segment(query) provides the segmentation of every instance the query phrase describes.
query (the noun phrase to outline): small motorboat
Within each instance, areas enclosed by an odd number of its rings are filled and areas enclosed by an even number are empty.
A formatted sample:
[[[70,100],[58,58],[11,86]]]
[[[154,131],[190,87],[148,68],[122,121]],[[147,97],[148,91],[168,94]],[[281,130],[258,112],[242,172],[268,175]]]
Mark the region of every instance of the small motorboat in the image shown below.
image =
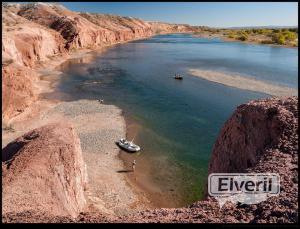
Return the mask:
[[[181,80],[183,80],[183,77],[181,75],[177,74],[175,74],[174,79]]]
[[[140,150],[140,147],[132,142],[133,141],[126,141],[128,140],[121,138],[123,139],[120,139],[117,143],[118,146],[123,149],[130,152],[136,152]]]

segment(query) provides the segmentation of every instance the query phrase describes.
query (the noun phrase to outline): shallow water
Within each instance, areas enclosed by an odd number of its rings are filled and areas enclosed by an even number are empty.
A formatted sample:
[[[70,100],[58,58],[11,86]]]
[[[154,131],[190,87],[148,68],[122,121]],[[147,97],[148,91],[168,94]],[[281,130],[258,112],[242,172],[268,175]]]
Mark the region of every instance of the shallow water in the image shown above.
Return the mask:
[[[147,39],[114,46],[100,55],[95,54],[93,58],[87,61],[80,59],[67,61],[60,68],[64,73],[59,83],[58,89],[65,100],[86,99],[104,99],[105,103],[117,105],[123,110],[129,126],[128,138],[134,138],[134,142],[142,146],[142,152],[129,157],[137,159],[137,173],[141,173],[138,180],[148,191],[162,199],[166,198],[168,203],[163,203],[161,207],[182,206],[193,202],[201,198],[207,177],[207,169],[213,145],[222,126],[239,104],[244,103],[252,99],[267,97],[265,94],[232,88],[204,80],[187,74],[189,68],[198,68],[208,70],[238,73],[244,76],[272,82],[276,84],[297,88],[298,60],[298,49],[283,48],[259,45],[244,44],[237,42],[226,42],[216,39],[211,40],[200,38],[195,38],[187,34],[173,34],[171,35],[162,35]],[[175,73],[182,73],[185,77],[183,81],[176,81],[172,77]],[[151,185],[156,188],[151,189]]]

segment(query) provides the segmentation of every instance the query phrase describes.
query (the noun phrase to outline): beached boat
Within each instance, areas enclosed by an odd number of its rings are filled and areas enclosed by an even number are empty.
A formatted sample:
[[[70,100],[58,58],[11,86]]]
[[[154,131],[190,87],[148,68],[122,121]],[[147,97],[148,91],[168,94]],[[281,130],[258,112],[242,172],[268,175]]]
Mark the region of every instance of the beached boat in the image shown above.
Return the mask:
[[[136,152],[140,150],[140,147],[132,142],[133,141],[126,141],[128,140],[121,138],[123,139],[121,139],[117,142],[118,146],[127,151],[132,152]]]
[[[180,80],[184,79],[183,78],[181,75],[177,74],[175,74],[174,79]]]

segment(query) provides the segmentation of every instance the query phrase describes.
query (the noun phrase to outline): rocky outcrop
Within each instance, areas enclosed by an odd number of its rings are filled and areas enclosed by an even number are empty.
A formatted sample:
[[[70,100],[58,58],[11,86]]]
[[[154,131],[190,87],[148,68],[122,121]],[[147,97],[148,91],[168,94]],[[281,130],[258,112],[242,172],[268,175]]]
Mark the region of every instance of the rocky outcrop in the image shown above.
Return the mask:
[[[105,38],[104,40],[110,44],[132,40],[144,38],[154,35],[150,24],[146,22],[136,18],[116,16],[116,15],[93,14],[87,13],[81,13],[79,15],[100,27],[107,30],[105,34]]]
[[[2,198],[3,202],[2,209],[2,213],[6,218],[10,215],[17,215],[26,212],[38,212],[53,216],[76,217],[79,213],[85,209],[86,201],[84,195],[84,190],[86,186],[87,178],[85,165],[82,156],[80,141],[73,128],[69,124],[55,123],[34,130],[26,134],[7,145],[2,151]]]
[[[277,148],[280,152],[292,155],[297,154],[298,146],[298,142],[296,133],[298,126],[298,112],[297,103],[298,99],[295,97],[285,99],[269,99],[256,101],[252,101],[247,104],[240,105],[231,117],[225,124],[214,146],[209,167],[209,173],[222,172],[243,172],[247,169],[257,165],[262,156]]]
[[[35,4],[24,5],[18,13],[21,16],[27,19],[45,27],[48,29],[53,30],[59,33],[64,39],[63,41],[65,49],[69,50],[72,49],[85,48],[89,48],[98,46],[103,45],[103,37],[101,37],[106,30],[92,23],[79,15],[78,13],[70,11],[62,6],[56,4],[34,3]]]
[[[3,35],[2,40],[2,56],[5,63],[10,62],[15,63],[21,66],[33,67],[38,63],[42,61],[47,61],[49,57],[64,52],[63,47],[64,40],[59,33],[53,30],[48,29],[32,21],[31,18],[26,18],[19,15],[20,12],[23,8],[17,4],[9,4],[1,8],[3,12],[2,19],[2,23],[3,27],[2,32]]]
[[[29,68],[23,67],[19,65],[15,64],[11,64],[6,66],[2,64],[2,122],[7,123],[10,118],[24,111],[24,109],[37,99],[37,94],[35,89],[34,84],[38,79],[38,78],[35,72]]]
[[[176,33],[182,33],[195,32],[201,29],[200,27],[187,25],[188,24],[174,24],[159,22],[149,22],[150,26],[151,24],[152,31],[156,34]]]

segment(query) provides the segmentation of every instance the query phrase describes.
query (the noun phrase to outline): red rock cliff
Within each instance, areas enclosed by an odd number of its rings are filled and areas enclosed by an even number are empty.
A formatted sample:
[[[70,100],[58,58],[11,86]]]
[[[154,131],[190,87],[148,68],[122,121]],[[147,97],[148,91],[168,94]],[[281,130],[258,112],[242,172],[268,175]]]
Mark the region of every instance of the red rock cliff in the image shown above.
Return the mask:
[[[297,105],[298,101],[297,97],[277,99],[277,98],[254,101],[239,106],[229,120],[224,125],[214,146],[209,167],[209,173],[218,172],[242,172],[256,165],[263,156],[276,149],[288,155],[293,155],[297,154],[298,146],[298,141],[296,133],[298,126],[298,109]]]
[[[2,151],[2,198],[3,202],[2,209],[2,214],[14,214],[31,211],[47,213],[47,215],[76,217],[79,213],[85,209],[85,205],[84,188],[86,187],[87,177],[85,165],[82,156],[79,138],[69,124],[55,123],[34,130],[26,134],[7,145]]]

